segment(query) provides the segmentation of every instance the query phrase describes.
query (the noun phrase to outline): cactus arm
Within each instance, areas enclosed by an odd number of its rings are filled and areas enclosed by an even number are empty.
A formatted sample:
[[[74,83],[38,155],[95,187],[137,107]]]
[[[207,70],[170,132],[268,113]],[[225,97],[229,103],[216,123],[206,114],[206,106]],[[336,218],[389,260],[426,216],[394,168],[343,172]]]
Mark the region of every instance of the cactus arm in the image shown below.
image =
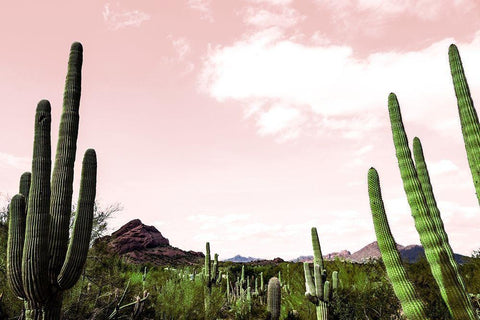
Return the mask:
[[[9,221],[7,249],[7,279],[12,290],[16,296],[25,299],[25,295],[22,282],[22,258],[25,236],[26,213],[25,208],[25,197],[21,194],[16,194],[11,201],[9,210]]]
[[[391,233],[386,215],[382,198],[378,173],[373,167],[368,172],[368,190],[373,220],[377,241],[388,276],[392,284],[395,294],[399,299],[403,310],[408,319],[417,320],[427,319],[423,302],[418,297],[412,284],[408,279],[404,268],[394,239]]]
[[[439,209],[438,209],[434,194],[425,160],[421,143],[419,138],[415,137],[413,141],[413,149],[415,164],[415,166],[422,191],[425,196],[426,203],[428,207],[432,221],[434,224],[439,236],[440,236],[443,243],[448,243],[448,237],[444,229],[443,221],[441,220],[440,213]]]
[[[314,264],[314,278],[316,297],[318,297],[321,301],[323,298],[323,284],[322,273],[319,265],[318,264]]]
[[[323,270],[324,266],[323,265],[323,258],[320,244],[318,235],[317,230],[314,226],[311,230],[312,244],[314,255],[314,265],[318,265],[320,266],[320,270]]]
[[[415,223],[415,226],[420,237],[420,240],[425,250],[425,254],[433,275],[440,289],[442,297],[446,303],[453,318],[458,319],[475,319],[472,305],[458,280],[453,268],[449,261],[448,256],[442,244],[441,238],[438,234],[436,227],[432,221],[431,217],[412,158],[403,124],[397,97],[393,93],[389,95],[388,104],[390,118],[394,143],[402,180]]]
[[[214,260],[212,268],[212,272],[211,279],[212,283],[216,281],[217,280],[218,272],[218,254],[215,253],[214,256]]]
[[[205,278],[208,284],[210,281],[211,273],[210,269],[211,263],[210,249],[210,245],[208,241],[206,244],[205,264],[204,272]]]
[[[330,282],[328,281],[329,280],[325,281],[323,289],[324,289],[323,298],[324,301],[328,303],[329,301],[330,303],[331,290],[330,286]]]
[[[73,186],[74,166],[76,150],[76,143],[78,134],[80,91],[81,93],[81,70],[83,59],[83,49],[81,43],[73,43],[71,47],[66,78],[63,105],[63,110],[60,122],[59,136],[57,145],[57,149],[51,184],[52,188],[50,212],[51,217],[50,228],[50,236],[49,253],[51,257],[48,272],[51,283],[55,283],[64,262],[68,244]]]
[[[240,283],[241,281],[242,288],[245,282],[245,265],[242,265],[241,274]]]
[[[31,184],[28,202],[28,211],[26,219],[25,237],[25,241],[23,253],[22,274],[22,280],[26,297],[32,301],[44,302],[48,296],[49,291],[48,278],[42,275],[47,274],[48,262],[48,255],[44,253],[48,251],[49,214],[50,196],[50,188],[51,154],[50,141],[51,111],[50,102],[43,100],[38,103],[35,119],[35,130]]]
[[[90,149],[85,152],[83,162],[81,184],[77,212],[75,219],[73,230],[64,264],[58,277],[58,284],[61,289],[70,289],[77,281],[80,276],[87,257],[89,246],[92,227],[94,203],[95,201],[97,164],[96,155],[94,149]]]
[[[261,272],[260,275],[260,289],[263,293],[264,289],[265,285],[264,287],[264,281],[263,272]]]
[[[20,194],[24,195],[25,199],[28,199],[28,196],[31,183],[31,173],[29,172],[24,172],[21,176],[20,180],[19,191]]]
[[[449,262],[451,265],[460,285],[465,291],[465,284],[459,272],[457,263],[454,258],[453,251],[450,245],[449,246],[448,236],[444,228],[444,225],[436,202],[425,159],[421,142],[419,138],[415,137],[413,141],[413,149],[415,164],[418,176],[426,201],[431,217],[432,221],[436,227],[437,233],[441,240],[444,249],[448,257]]]
[[[332,274],[332,287],[333,293],[334,291],[335,293],[338,288],[338,271],[333,271]]]
[[[316,292],[315,285],[313,279],[308,262],[304,262],[304,268],[305,284],[306,290],[305,295],[309,295],[313,297],[316,296]]]
[[[480,126],[476,110],[475,109],[463,68],[462,63],[457,47],[453,44],[449,48],[449,59],[452,78],[457,101],[458,109],[467,156],[476,192],[477,198],[480,204]]]

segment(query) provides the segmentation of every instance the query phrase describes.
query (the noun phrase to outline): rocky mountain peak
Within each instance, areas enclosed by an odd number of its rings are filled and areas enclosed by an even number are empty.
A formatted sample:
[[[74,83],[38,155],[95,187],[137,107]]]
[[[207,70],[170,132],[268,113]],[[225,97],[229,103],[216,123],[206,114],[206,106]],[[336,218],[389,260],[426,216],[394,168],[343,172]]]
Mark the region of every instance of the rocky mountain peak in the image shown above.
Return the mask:
[[[161,233],[153,226],[149,226],[142,223],[140,219],[135,219],[122,226],[120,229],[111,234],[112,240],[111,245],[117,249],[116,252],[121,254],[137,250],[141,250],[149,248],[152,248],[169,245],[169,240],[163,237]]]
[[[133,263],[152,263],[158,265],[166,265],[164,264],[176,265],[193,264],[200,263],[204,256],[202,252],[187,251],[171,246],[168,239],[164,237],[154,226],[145,225],[138,219],[134,219],[124,225],[110,236],[107,236],[97,240],[101,242],[106,242],[108,250],[113,253],[118,254],[126,258]]]

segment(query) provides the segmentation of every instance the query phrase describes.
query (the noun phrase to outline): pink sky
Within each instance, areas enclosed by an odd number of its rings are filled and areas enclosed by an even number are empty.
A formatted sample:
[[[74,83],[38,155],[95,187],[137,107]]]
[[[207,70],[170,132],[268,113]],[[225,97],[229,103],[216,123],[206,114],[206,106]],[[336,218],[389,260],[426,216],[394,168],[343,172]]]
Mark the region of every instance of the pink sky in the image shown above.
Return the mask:
[[[49,99],[52,104],[54,138],[57,133],[69,45],[75,40],[84,44],[84,67],[77,163],[86,148],[95,147],[99,160],[97,197],[103,205],[120,201],[125,209],[110,222],[113,229],[134,218],[156,226],[174,247],[202,251],[207,240],[223,260],[237,254],[271,258],[279,256],[288,259],[312,253],[309,228],[317,226],[324,253],[346,249],[354,252],[375,239],[368,201],[366,180],[368,167],[375,166],[379,172],[388,216],[396,241],[404,245],[419,242],[402,187],[393,147],[386,104],[389,92],[397,93],[410,139],[421,137],[437,199],[453,250],[468,255],[480,246],[478,235],[480,213],[467,163],[448,64],[448,44],[458,44],[474,99],[480,102],[480,2],[472,0],[421,0],[415,1],[375,0],[147,0],[143,1],[85,1],[78,3],[51,0],[48,5],[23,1],[11,2],[1,8],[0,92],[3,123],[0,127],[0,190],[3,195],[15,195],[20,174],[29,169],[32,150],[34,110],[39,99]]]

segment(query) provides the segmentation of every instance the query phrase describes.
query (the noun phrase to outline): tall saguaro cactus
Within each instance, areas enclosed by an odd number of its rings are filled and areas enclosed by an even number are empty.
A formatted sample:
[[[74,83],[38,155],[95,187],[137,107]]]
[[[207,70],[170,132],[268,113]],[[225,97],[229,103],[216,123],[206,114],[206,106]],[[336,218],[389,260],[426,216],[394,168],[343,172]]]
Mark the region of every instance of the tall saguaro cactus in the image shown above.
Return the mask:
[[[373,167],[368,172],[368,190],[375,231],[378,244],[387,273],[392,283],[393,288],[396,295],[399,299],[404,312],[408,319],[413,320],[422,320],[427,319],[424,305],[418,296],[412,284],[408,279],[397,248],[388,223],[382,198],[378,173]]]
[[[453,43],[449,48],[449,59],[451,72],[455,93],[457,98],[457,102],[463,137],[470,169],[472,175],[478,201],[480,202],[480,126],[476,110],[475,110],[469,87],[465,75],[461,59],[457,48]]]
[[[36,110],[33,155],[31,176],[27,173],[21,176],[20,193],[13,197],[10,209],[7,263],[8,282],[15,294],[25,301],[25,319],[42,319],[47,320],[60,319],[63,292],[73,286],[80,276],[87,256],[92,226],[93,211],[96,189],[96,179],[97,163],[95,150],[91,149],[86,151],[83,160],[78,205],[73,230],[69,240],[69,221],[71,212],[73,173],[76,150],[76,142],[78,133],[81,72],[83,56],[83,49],[81,43],[72,43],[65,86],[64,99],[55,164],[51,179],[51,144],[50,140],[51,110],[50,103],[45,100],[39,102]]]
[[[211,301],[212,285],[219,283],[221,279],[221,275],[218,269],[218,254],[215,254],[213,264],[212,264],[210,252],[210,243],[207,241],[206,246],[205,262],[204,273],[204,299],[205,319],[209,319],[212,315]]]
[[[399,103],[394,93],[389,95],[388,106],[395,149],[401,176],[416,228],[425,251],[426,257],[433,275],[438,285],[443,299],[447,305],[452,316],[456,319],[475,319],[473,308],[466,292],[464,283],[458,271],[458,267],[453,257],[453,252],[448,242],[448,238],[444,229],[442,220],[434,198],[419,139],[415,138],[414,147],[414,152],[416,156],[416,166],[414,164],[402,120]]]
[[[318,320],[328,320],[328,305],[332,295],[332,291],[330,287],[330,283],[327,279],[327,273],[324,268],[322,252],[318,236],[317,230],[314,226],[311,230],[312,243],[314,254],[314,272],[313,277],[308,263],[304,262],[304,271],[306,291],[305,294],[310,301],[315,304],[317,317]],[[338,272],[334,271],[332,274],[333,282],[333,289],[336,290],[338,285]]]

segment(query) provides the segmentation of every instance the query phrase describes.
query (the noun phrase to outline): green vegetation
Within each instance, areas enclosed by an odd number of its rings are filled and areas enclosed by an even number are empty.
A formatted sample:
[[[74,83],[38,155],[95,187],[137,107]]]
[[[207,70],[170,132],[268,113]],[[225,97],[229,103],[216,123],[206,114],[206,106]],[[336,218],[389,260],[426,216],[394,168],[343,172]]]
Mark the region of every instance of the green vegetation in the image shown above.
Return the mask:
[[[137,297],[143,298],[145,289],[149,294],[139,319],[204,319],[204,284],[202,272],[203,266],[199,264],[175,268],[149,265],[133,265],[118,256],[109,253],[101,245],[91,248],[87,260],[85,269],[75,286],[64,293],[63,316],[64,320],[97,319],[108,319],[124,296],[120,306],[137,301]],[[372,261],[364,264],[336,261],[324,261],[324,265],[327,270],[338,270],[340,276],[337,292],[330,303],[329,319],[401,319],[400,305],[389,282],[383,263],[379,261]],[[276,277],[280,271],[285,282],[290,282],[289,294],[282,287],[280,319],[316,319],[316,308],[305,296],[305,281],[303,271],[303,263],[285,263],[260,266],[238,264],[227,262],[219,262],[219,268],[232,279],[240,278],[243,265],[246,279],[253,279],[263,273],[265,279]],[[216,319],[268,319],[267,301],[252,293],[250,310],[246,303],[240,299],[227,303],[226,275],[222,280],[222,284],[213,286],[211,294],[211,309]],[[404,265],[418,294],[425,303],[429,315],[435,319],[452,319],[439,293],[430,289],[436,286],[426,259],[413,264]],[[3,310],[10,317],[19,316],[24,305],[14,295],[5,283],[6,275],[0,272],[0,292],[3,292]],[[468,292],[480,292],[480,259],[475,259],[460,267],[460,272],[467,281]],[[118,319],[130,319],[134,307],[129,307],[117,311]],[[5,252],[6,248],[4,244],[0,252]],[[144,278],[145,266],[147,271]]]
[[[390,93],[388,104],[394,144],[403,184],[426,257],[413,265],[402,263],[388,223],[382,198],[378,174],[373,167],[368,171],[368,189],[375,230],[383,261],[371,261],[361,264],[342,261],[324,261],[316,228],[311,229],[314,256],[313,276],[308,263],[237,264],[219,262],[217,253],[211,260],[210,245],[207,241],[204,264],[179,267],[132,264],[107,250],[107,242],[98,241],[93,247],[91,242],[105,232],[107,218],[120,209],[119,205],[100,210],[95,202],[97,164],[95,151],[89,148],[84,155],[78,204],[73,221],[71,217],[73,173],[78,131],[83,49],[80,43],[71,46],[55,164],[51,174],[51,144],[50,140],[51,104],[45,100],[39,101],[36,112],[32,172],[21,175],[18,194],[13,197],[8,207],[8,220],[5,214],[6,208],[0,208],[0,320],[9,318],[54,320],[59,319],[279,319],[406,319],[479,319],[480,295],[468,292],[480,292],[480,260],[478,252],[464,265],[457,266],[436,202],[419,138],[413,140],[413,159],[403,124],[397,97]],[[453,44],[449,51],[451,69],[469,164],[480,203],[480,127],[470,94],[457,48]],[[331,281],[327,280],[327,269],[333,270]],[[96,231],[92,237],[92,223]]]

